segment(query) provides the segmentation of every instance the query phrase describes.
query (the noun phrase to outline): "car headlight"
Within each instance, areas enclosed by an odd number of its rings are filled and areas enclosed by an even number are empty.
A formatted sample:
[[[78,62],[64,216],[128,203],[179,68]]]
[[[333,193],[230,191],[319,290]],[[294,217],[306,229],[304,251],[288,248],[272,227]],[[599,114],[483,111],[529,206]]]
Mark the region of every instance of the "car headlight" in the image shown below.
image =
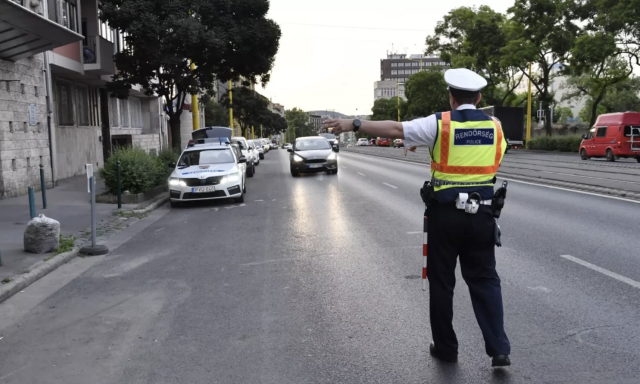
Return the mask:
[[[180,179],[181,178],[169,178],[169,185],[172,186],[186,186],[186,182],[185,181]]]
[[[303,161],[303,158],[296,154],[296,155],[293,156],[294,163],[295,162],[299,162]]]
[[[240,174],[239,172],[237,173],[229,174],[226,178],[228,182],[236,182],[240,181]]]
[[[327,158],[327,160],[336,160],[337,158],[337,154],[335,153],[331,153]]]

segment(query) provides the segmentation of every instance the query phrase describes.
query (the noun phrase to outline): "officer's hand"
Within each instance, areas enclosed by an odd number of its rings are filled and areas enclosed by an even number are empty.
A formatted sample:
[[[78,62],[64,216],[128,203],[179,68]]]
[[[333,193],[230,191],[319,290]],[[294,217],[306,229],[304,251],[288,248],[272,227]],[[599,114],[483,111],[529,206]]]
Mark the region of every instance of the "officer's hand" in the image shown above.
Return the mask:
[[[332,133],[336,135],[345,132],[353,131],[354,126],[353,125],[353,119],[328,119],[323,122],[323,129],[333,128]]]
[[[407,148],[405,146],[404,151],[405,156],[407,156],[408,152],[408,151],[415,152],[417,148],[417,147],[413,146],[415,147]]]

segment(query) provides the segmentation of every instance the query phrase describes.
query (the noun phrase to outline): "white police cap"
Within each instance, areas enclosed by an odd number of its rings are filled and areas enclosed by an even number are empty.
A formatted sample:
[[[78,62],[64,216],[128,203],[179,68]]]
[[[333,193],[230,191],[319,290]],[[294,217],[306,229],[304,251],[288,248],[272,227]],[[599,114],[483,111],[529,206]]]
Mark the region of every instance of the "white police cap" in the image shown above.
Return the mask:
[[[479,91],[487,85],[486,79],[476,73],[475,72],[465,68],[448,69],[444,75],[445,81],[451,89],[452,88],[464,91],[475,92]]]

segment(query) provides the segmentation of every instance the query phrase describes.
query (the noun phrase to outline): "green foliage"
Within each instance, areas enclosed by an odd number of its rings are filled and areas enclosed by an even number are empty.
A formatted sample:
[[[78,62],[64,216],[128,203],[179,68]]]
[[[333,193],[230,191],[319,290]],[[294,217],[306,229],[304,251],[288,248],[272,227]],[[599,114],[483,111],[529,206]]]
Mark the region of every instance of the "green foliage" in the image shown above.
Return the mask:
[[[564,152],[578,152],[582,137],[579,135],[569,135],[567,136],[543,136],[532,138],[529,143],[529,148],[535,150],[557,151]]]
[[[303,111],[297,108],[293,108],[293,109],[285,111],[285,118],[287,123],[289,135],[288,139],[293,140],[293,134],[296,138],[299,137],[308,136],[317,134],[314,129],[309,123],[309,116]]]
[[[167,167],[166,163],[162,164],[160,158],[149,154],[138,147],[121,147],[115,149],[112,154],[105,163],[104,167],[100,169],[99,175],[105,182],[108,192],[112,194],[117,194],[117,162],[121,161],[121,191],[128,191],[133,194],[135,194],[149,191],[165,182],[166,182]],[[169,157],[167,154],[163,154],[163,158]]]
[[[269,7],[269,0],[218,1],[206,0],[177,1],[173,0],[100,0],[101,19],[123,34],[127,47],[115,55],[115,64],[118,69],[111,82],[107,83],[108,90],[123,98],[127,97],[131,86],[140,85],[148,95],[158,95],[165,99],[170,119],[173,147],[182,148],[180,141],[180,117],[187,94],[213,94],[215,80],[237,80],[241,77],[253,81],[259,79],[264,83],[268,82],[278,48],[281,31],[277,24],[266,17]],[[195,70],[190,69],[191,63],[195,64]]]
[[[504,63],[502,49],[506,46],[508,38],[505,27],[507,20],[506,16],[483,5],[478,8],[472,7],[462,7],[454,9],[448,13],[435,29],[435,33],[426,39],[427,49],[428,54],[439,53],[440,57],[454,68],[463,67],[482,73],[489,83],[483,91],[483,97],[488,105],[502,106],[522,80],[523,76],[519,69]]]
[[[56,254],[59,254],[71,251],[73,248],[75,244],[76,237],[72,235],[64,235],[60,234],[59,241],[59,245],[56,250]],[[45,261],[47,260],[46,258]]]
[[[247,131],[251,126],[258,127],[263,121],[264,116],[272,112],[268,110],[269,100],[253,90],[246,87],[241,87],[232,90],[232,98],[229,98],[229,93],[226,94],[221,101],[221,104],[227,108],[233,106],[233,116],[240,126],[243,137],[246,137]]]
[[[574,117],[571,108],[567,107],[557,107],[554,111],[554,123],[565,124],[567,124],[568,120],[568,118],[572,118]]]
[[[450,110],[450,105],[448,87],[444,79],[443,73],[438,70],[428,70],[417,73],[411,76],[405,86],[405,90],[407,98],[407,114],[412,118],[425,117],[436,112]]]
[[[396,96],[389,99],[381,99],[375,100],[374,105],[372,108],[372,112],[371,121],[387,121],[389,120],[394,121],[398,121],[398,107],[400,110],[400,115],[401,119],[405,119],[407,107],[407,102],[403,99]]]
[[[217,103],[212,99],[205,104],[205,126],[221,126],[225,127],[229,126],[229,109]]]
[[[281,132],[285,132],[288,127],[287,122],[285,118],[276,113],[271,112],[267,110],[265,114],[260,117],[260,121],[263,128],[263,136],[267,137],[273,135],[279,134]]]

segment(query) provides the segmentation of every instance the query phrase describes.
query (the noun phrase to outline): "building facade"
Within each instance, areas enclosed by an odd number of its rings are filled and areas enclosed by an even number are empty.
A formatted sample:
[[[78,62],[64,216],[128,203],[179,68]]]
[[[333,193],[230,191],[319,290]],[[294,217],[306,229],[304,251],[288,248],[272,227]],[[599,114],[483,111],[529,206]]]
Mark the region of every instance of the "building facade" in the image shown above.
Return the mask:
[[[136,145],[156,153],[167,146],[167,123],[163,105],[159,98],[146,96],[141,89],[132,89],[128,100],[120,100],[109,97],[105,87],[116,72],[113,54],[126,47],[123,36],[99,20],[98,0],[53,0],[39,1],[14,0],[0,2],[0,199],[25,194],[28,186],[39,186],[39,165],[44,165],[48,187],[54,186],[57,180],[86,173],[86,163],[100,168],[115,146],[124,145]]]
[[[396,81],[390,80],[388,81],[376,81],[374,84],[374,101],[380,99],[387,99],[398,96],[406,100],[405,91],[405,84]]]
[[[412,55],[408,56],[405,54],[387,53],[387,59],[380,59],[380,80],[374,83],[374,101],[380,99],[387,99],[398,96],[406,100],[404,83],[406,83],[411,75],[415,74],[423,70],[444,70],[449,66],[438,57],[420,55]]]

